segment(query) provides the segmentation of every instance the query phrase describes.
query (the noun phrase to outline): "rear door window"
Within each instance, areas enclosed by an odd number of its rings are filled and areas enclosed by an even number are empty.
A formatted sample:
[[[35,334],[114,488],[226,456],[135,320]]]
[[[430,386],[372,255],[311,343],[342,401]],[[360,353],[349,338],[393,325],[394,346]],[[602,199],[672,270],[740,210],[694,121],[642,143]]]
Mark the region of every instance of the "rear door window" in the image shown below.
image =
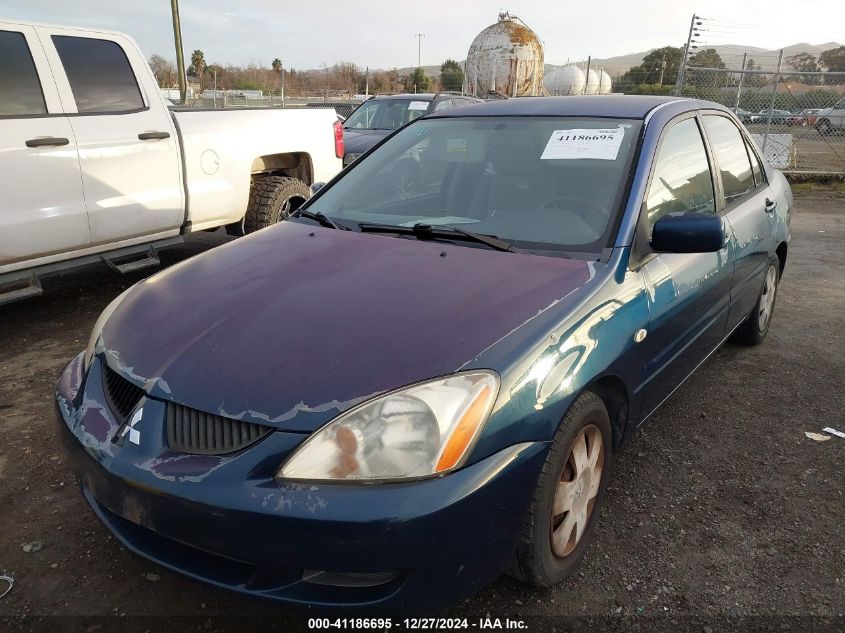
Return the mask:
[[[53,35],[52,40],[56,48],[69,81],[79,113],[117,113],[143,109],[145,105],[133,71],[125,52],[115,41],[78,37]]]
[[[47,114],[47,110],[39,78],[25,37],[22,32],[10,31],[0,31],[0,116],[18,116]]]
[[[667,213],[676,212],[690,212],[715,213],[716,209],[712,176],[703,140],[695,118],[688,118],[676,124],[665,134],[656,158],[653,176],[646,199],[646,208],[648,216],[649,235],[654,224]]]
[[[763,169],[762,165],[750,142],[746,139],[745,141],[747,150],[751,163],[755,181],[758,187],[764,182]]]
[[[755,182],[750,161],[743,137],[736,126],[726,117],[715,115],[705,115],[703,119],[706,132],[714,153],[721,178],[726,204],[730,204],[755,189]]]

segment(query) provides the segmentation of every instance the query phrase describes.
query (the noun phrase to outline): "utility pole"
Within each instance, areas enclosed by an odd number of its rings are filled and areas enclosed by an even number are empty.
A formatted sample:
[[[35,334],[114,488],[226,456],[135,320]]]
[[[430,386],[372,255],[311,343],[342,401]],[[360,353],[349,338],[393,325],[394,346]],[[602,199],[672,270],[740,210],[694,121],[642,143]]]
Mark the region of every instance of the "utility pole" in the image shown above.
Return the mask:
[[[416,36],[418,40],[418,69],[422,68],[421,67],[421,39],[427,35],[424,33],[418,33],[414,35]]]
[[[694,14],[691,20],[688,38],[684,47],[683,57],[679,68],[674,91],[673,90],[675,96],[680,96],[683,86],[683,82],[694,32],[695,32],[696,21],[699,17]]]
[[[414,86],[414,92],[417,93],[417,85],[421,77],[421,39],[427,35],[424,33],[418,33],[414,35],[418,40],[418,56],[417,77],[417,81]]]
[[[181,27],[179,12],[178,0],[171,0],[171,6],[175,45],[176,53],[176,59],[180,96],[180,104],[184,105],[186,101],[186,93],[187,89],[183,50],[182,42]]]
[[[369,69],[367,65],[365,72],[365,97],[369,98]]]

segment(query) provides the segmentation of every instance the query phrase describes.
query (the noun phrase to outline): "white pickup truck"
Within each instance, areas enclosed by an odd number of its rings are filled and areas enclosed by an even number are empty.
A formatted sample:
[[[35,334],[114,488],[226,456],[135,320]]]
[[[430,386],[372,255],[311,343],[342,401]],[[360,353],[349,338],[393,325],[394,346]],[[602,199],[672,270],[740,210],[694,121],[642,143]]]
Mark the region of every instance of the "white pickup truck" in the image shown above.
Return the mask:
[[[128,36],[112,32],[0,20],[0,299],[1,303],[41,293],[40,276],[71,267],[103,260],[122,273],[158,263],[157,249],[180,242],[185,233],[225,226],[233,234],[246,234],[278,221],[310,195],[309,185],[329,180],[342,168],[342,129],[332,109],[252,109],[233,111],[168,108],[138,46]]]

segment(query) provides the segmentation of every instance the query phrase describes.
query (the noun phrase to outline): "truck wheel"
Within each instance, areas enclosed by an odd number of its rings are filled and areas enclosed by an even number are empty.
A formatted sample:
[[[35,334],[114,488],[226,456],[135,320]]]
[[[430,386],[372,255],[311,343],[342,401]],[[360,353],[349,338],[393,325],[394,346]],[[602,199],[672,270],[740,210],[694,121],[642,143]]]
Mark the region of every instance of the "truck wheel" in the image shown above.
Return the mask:
[[[283,176],[268,176],[264,177],[254,177],[252,185],[248,205],[243,222],[243,233],[248,234],[276,223],[287,218],[290,213],[300,207],[310,196],[310,191],[307,185],[299,179]]]

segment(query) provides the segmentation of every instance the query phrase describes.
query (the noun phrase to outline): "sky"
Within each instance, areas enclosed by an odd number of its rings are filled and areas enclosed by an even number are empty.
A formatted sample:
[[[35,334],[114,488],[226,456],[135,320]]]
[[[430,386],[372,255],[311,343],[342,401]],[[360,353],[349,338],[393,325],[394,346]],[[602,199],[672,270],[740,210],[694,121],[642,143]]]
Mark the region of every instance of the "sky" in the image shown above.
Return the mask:
[[[192,49],[203,49],[207,63],[244,65],[253,62],[266,65],[279,56],[287,68],[305,69],[346,60],[372,69],[416,66],[418,33],[426,33],[420,41],[422,65],[438,65],[447,58],[463,60],[476,33],[495,22],[499,11],[506,10],[522,19],[545,43],[545,62],[558,64],[592,57],[603,58],[642,51],[670,44],[678,46],[685,42],[692,15],[697,12],[707,18],[703,42],[715,44],[739,43],[773,49],[800,42],[818,44],[834,41],[845,42],[845,8],[839,0],[731,0],[676,0],[573,2],[562,0],[418,0],[411,2],[376,0],[313,0],[309,2],[278,0],[180,0],[185,57],[189,60]],[[174,59],[170,0],[0,0],[0,19],[16,19],[117,30],[131,34],[147,57],[155,53]]]

